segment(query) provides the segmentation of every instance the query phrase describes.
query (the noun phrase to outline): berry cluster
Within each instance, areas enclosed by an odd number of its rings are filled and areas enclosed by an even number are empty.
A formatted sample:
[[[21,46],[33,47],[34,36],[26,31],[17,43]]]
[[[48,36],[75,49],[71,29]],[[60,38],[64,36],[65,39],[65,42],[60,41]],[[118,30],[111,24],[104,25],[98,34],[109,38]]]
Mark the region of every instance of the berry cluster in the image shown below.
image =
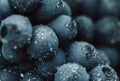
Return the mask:
[[[0,81],[119,81],[120,71],[120,49],[119,51],[120,45],[120,0],[0,0]]]

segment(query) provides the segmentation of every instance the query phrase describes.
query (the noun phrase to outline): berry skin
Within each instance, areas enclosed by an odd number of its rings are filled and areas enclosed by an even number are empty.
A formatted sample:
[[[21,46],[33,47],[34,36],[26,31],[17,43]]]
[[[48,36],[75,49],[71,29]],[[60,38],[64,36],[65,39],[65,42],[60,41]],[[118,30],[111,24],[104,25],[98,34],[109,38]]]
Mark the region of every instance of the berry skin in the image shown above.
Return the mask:
[[[98,10],[99,0],[81,0],[81,6],[83,14],[87,15],[93,18],[95,18],[97,14],[97,10],[98,12],[97,8]]]
[[[73,0],[75,1],[71,0],[65,0],[65,2],[67,2],[70,7],[72,12],[72,16],[75,17],[81,14],[82,13],[82,9],[81,6],[82,8],[81,2],[82,4],[82,0]]]
[[[119,53],[117,49],[113,47],[100,47],[97,49],[104,51],[106,55],[107,55],[111,62],[111,66],[114,67],[118,66],[119,62],[119,57],[120,59]]]
[[[97,49],[96,56],[98,57],[96,57],[98,65],[107,65],[105,64],[110,65],[111,63],[111,62],[109,58],[104,51],[100,50]]]
[[[118,0],[99,0],[99,14],[102,16],[114,16],[119,17],[120,16],[119,12],[120,14],[119,8],[120,10],[119,3],[120,5],[120,1]]]
[[[1,20],[11,15],[12,13],[13,15],[13,12],[9,2],[9,0],[0,0],[0,23],[1,21]]]
[[[75,18],[77,19],[75,19],[77,24],[78,30],[77,38],[78,37],[80,39],[85,41],[85,40],[89,41],[93,40],[94,35],[94,31],[95,27],[93,22],[91,18],[88,17],[83,15],[84,16],[79,16]]]
[[[98,1],[100,0],[64,0],[70,5],[72,12],[73,15],[71,16],[75,17],[82,14],[83,16],[83,14],[89,16],[93,18],[96,18],[98,6]]]
[[[42,76],[49,77],[53,75],[57,70],[57,66],[58,67],[66,63],[66,60],[64,52],[60,49],[59,49],[54,57],[50,59],[47,61],[39,62],[41,61],[36,62],[36,64],[38,71]]]
[[[85,68],[80,65],[76,64],[68,63],[69,64],[65,64],[59,67],[56,74],[55,73],[55,77],[54,81],[89,81],[89,77],[88,73],[87,73]]]
[[[13,48],[9,45],[7,44],[3,44],[2,47],[2,54],[3,56],[8,62],[13,63],[17,63],[23,61],[24,61],[25,57],[25,51],[22,49]]]
[[[108,17],[104,17],[97,22],[95,30],[95,39],[98,43],[103,44],[118,44],[120,41],[120,35],[119,37],[120,33],[120,28],[119,19],[115,17],[111,16],[106,16]]]
[[[66,15],[71,16],[71,12],[69,6],[66,4],[68,3],[66,3],[62,0],[42,0],[41,5],[35,10],[37,11],[33,11],[37,13],[33,13],[30,15],[30,19],[37,22],[38,23],[47,24],[53,20],[60,15]]]
[[[14,47],[14,46],[18,47],[22,47],[29,42],[30,39],[32,35],[32,26],[29,20],[27,20],[29,19],[21,15],[13,15],[11,16],[10,16],[5,19],[1,22],[0,31],[0,35],[2,43],[6,43],[10,45],[12,46],[10,47]]]
[[[63,6],[60,11],[59,10],[56,14],[56,18],[57,17],[61,15],[73,16],[72,15],[72,13],[70,8],[68,4],[64,1],[63,2]]]
[[[89,72],[90,77],[90,81],[119,81],[119,79],[117,75],[117,74],[114,69],[107,65],[100,65],[96,67]]]
[[[20,78],[17,73],[10,71],[12,70],[4,69],[0,69],[0,80],[3,81],[19,81],[19,77]]]
[[[68,42],[76,36],[77,32],[77,26],[75,21],[70,17],[65,15],[62,15],[60,16],[51,22],[49,25],[55,32],[57,35],[61,43],[63,42],[64,43],[65,42],[66,44],[66,40]]]
[[[38,25],[34,27],[33,30],[33,34],[31,39],[31,43],[29,45],[28,50],[28,54],[30,54],[33,58],[41,60],[44,59],[51,58],[57,50],[58,48],[58,42],[59,44],[58,39],[56,35],[52,29],[47,26],[43,25]]]
[[[28,0],[30,1],[26,0],[9,0],[10,2],[10,3],[14,9],[21,13],[27,13],[33,10],[34,9],[40,4],[41,0]]]
[[[93,48],[95,47],[90,44],[86,42],[81,42],[83,41],[79,42],[75,42],[71,44],[68,50],[68,54],[67,52],[68,56],[68,60],[69,62],[78,63],[83,66],[87,68],[85,69],[90,69],[94,66],[96,65],[96,52],[97,52],[95,48]]]
[[[78,63],[84,67],[88,70],[90,70],[96,66],[100,64],[109,64],[109,61],[107,57],[104,56],[106,55],[101,54],[96,50],[94,46],[86,42],[80,41],[82,42],[75,42],[71,44],[68,50],[67,57],[68,55],[68,62],[74,63]]]
[[[20,81],[43,81],[39,75],[34,72],[26,72],[24,76],[23,74],[22,80],[21,78]]]

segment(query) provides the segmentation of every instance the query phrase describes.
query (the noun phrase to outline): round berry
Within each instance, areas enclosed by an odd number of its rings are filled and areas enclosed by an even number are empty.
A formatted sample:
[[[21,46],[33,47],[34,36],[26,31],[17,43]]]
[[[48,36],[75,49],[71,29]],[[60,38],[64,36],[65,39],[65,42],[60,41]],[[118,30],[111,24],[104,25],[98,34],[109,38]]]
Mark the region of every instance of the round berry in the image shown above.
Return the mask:
[[[88,73],[87,73],[85,68],[80,65],[76,64],[68,63],[69,64],[65,64],[59,67],[56,74],[55,73],[55,77],[54,81],[89,81],[89,77]]]
[[[44,59],[49,58],[55,54],[58,48],[58,42],[59,44],[58,39],[56,35],[52,29],[47,26],[43,25],[38,25],[33,28],[33,33],[30,44],[29,43],[28,50],[28,54],[30,54],[33,58],[37,59],[41,60],[39,59]]]
[[[13,15],[11,16],[10,16],[5,19],[1,22],[0,29],[0,35],[2,43],[6,43],[10,45],[12,46],[10,47],[14,47],[14,46],[18,47],[22,47],[29,42],[29,41],[32,36],[32,26],[30,22],[27,17],[25,17],[21,15]]]

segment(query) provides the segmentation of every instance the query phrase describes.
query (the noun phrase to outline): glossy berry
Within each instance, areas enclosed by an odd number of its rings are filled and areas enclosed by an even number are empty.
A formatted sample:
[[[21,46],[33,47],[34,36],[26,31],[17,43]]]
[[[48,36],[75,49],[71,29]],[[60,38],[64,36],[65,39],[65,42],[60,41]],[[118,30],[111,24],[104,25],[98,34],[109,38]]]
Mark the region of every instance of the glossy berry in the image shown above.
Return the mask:
[[[67,41],[67,42],[74,38],[76,36],[77,32],[77,25],[75,21],[70,17],[65,15],[62,15],[60,16],[51,22],[49,25],[55,32],[57,35],[61,43],[62,41],[63,43]]]
[[[32,13],[30,17],[31,19],[32,20],[37,22],[38,23],[47,24],[51,21],[53,20],[60,15],[66,15],[70,16],[71,14],[71,12],[69,6],[66,4],[68,3],[66,3],[62,0],[42,0],[41,5],[35,10],[37,11],[33,11],[37,13]]]
[[[68,63],[69,64],[65,64],[59,67],[56,74],[55,73],[55,77],[54,81],[89,81],[89,77],[88,73],[87,73],[85,68],[80,65],[76,64]]]
[[[77,24],[78,30],[78,32],[77,37],[82,40],[86,40],[89,41],[93,40],[94,35],[94,31],[95,27],[93,22],[91,18],[88,17],[83,15],[84,16],[79,16],[75,18],[77,19],[75,19]]]
[[[44,59],[49,58],[54,55],[55,51],[56,52],[58,48],[58,39],[56,35],[52,29],[47,26],[43,25],[38,25],[33,28],[33,33],[32,37],[31,42],[28,48],[28,54],[30,54],[33,58],[37,59],[41,60],[39,59]]]
[[[21,15],[13,15],[11,16],[10,16],[5,19],[1,22],[0,31],[0,35],[2,43],[6,43],[12,46],[12,47],[16,46],[17,47],[22,47],[29,42],[30,39],[32,35],[32,27],[30,21],[28,20],[29,19]]]
[[[68,58],[68,61],[74,63],[78,63],[83,66],[88,70],[89,70],[100,64],[109,64],[109,62],[107,58],[108,57],[104,57],[98,53],[98,52],[93,45],[90,44],[86,42],[80,41],[82,42],[75,42],[71,44],[68,50],[68,54],[67,52],[68,56],[67,54]]]
[[[9,45],[7,44],[3,44],[2,47],[2,53],[3,57],[9,62],[14,63],[18,62],[16,63],[23,61],[24,61],[25,57],[25,51],[23,49],[19,49],[15,48],[17,47],[13,48]]]
[[[3,81],[19,81],[19,77],[20,78],[18,74],[14,72],[10,71],[12,70],[4,69],[0,69],[0,76],[1,76],[0,80]]]
[[[117,74],[114,69],[107,65],[100,65],[90,71],[90,81],[119,81],[119,79],[117,75]]]
[[[10,5],[9,0],[0,0],[0,21],[5,18],[11,15],[12,13],[13,15],[13,11]]]
[[[115,17],[109,16],[105,17],[102,17],[104,18],[100,19],[96,25],[95,35],[96,41],[100,42],[98,43],[107,44],[116,44],[120,42],[120,35],[119,37],[120,33],[120,28],[119,19]]]
[[[9,0],[12,7],[16,10],[21,13],[27,13],[31,11],[37,7],[40,3],[41,0]]]
[[[39,73],[46,77],[50,77],[51,76],[57,71],[57,67],[58,67],[66,63],[66,60],[64,52],[62,50],[58,50],[55,56],[47,61],[39,62],[41,61],[36,62],[36,65]]]
[[[39,75],[34,72],[29,72],[31,71],[27,72],[26,71],[25,75],[22,76],[22,80],[21,78],[20,81],[43,81]]]

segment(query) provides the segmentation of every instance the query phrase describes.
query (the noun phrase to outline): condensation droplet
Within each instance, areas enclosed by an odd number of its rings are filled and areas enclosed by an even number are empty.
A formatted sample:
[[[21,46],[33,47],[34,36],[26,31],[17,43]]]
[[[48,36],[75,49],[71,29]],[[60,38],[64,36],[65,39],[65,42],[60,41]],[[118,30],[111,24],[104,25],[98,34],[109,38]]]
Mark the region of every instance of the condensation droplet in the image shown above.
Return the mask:
[[[14,44],[13,49],[17,50],[15,49],[17,49],[19,48],[15,45]]]
[[[21,75],[19,76],[24,77],[24,74],[22,73],[19,74]]]

